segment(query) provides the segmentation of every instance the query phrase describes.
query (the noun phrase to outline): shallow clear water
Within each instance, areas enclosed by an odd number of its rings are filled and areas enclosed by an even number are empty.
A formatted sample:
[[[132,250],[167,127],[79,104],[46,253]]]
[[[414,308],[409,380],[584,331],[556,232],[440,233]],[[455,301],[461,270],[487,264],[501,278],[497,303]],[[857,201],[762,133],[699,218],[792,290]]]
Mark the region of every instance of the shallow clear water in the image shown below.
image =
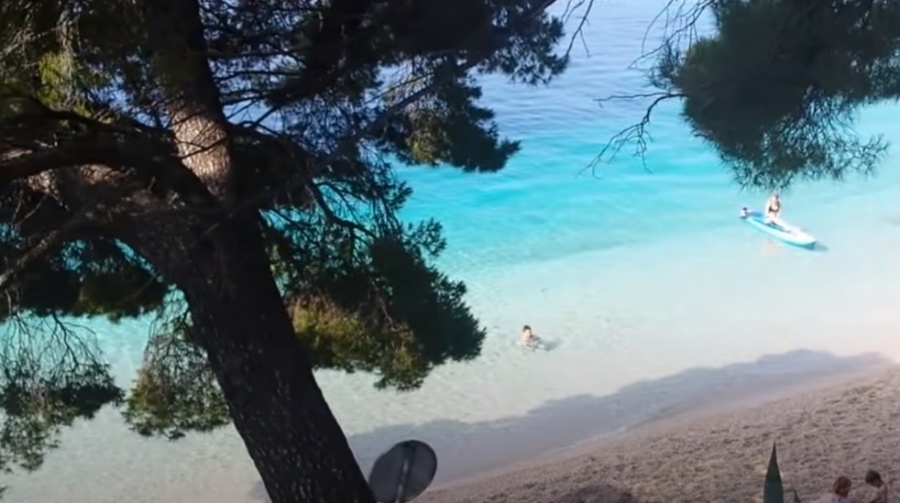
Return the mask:
[[[626,149],[614,162],[585,169],[612,134],[641,118],[646,101],[598,105],[592,100],[612,94],[641,91],[642,76],[625,68],[640,54],[641,39],[660,2],[598,2],[586,35],[591,57],[576,49],[572,69],[549,88],[519,88],[491,81],[486,93],[506,134],[523,140],[523,150],[501,174],[469,176],[450,169],[404,169],[402,174],[417,190],[406,214],[410,218],[434,217],[444,223],[450,246],[441,264],[471,286],[470,302],[490,332],[480,359],[437,369],[419,392],[375,392],[368,376],[321,372],[320,382],[365,469],[377,453],[401,438],[416,437],[434,444],[441,460],[438,481],[447,482],[667,415],[711,406],[804,382],[809,377],[855,371],[870,361],[844,357],[874,351],[893,359],[900,356],[900,345],[892,336],[900,317],[894,306],[900,298],[900,262],[893,257],[900,244],[899,156],[890,157],[876,179],[800,185],[785,194],[785,218],[817,236],[826,248],[816,253],[777,245],[736,218],[741,205],[760,206],[766,195],[740,191],[708,148],[695,139],[678,119],[675,103],[658,109],[650,130],[654,140],[643,164]],[[114,411],[107,413],[66,433],[63,445],[36,474],[11,477],[10,501],[244,502],[259,497],[256,474],[233,430],[172,443],[141,439],[125,430]],[[130,378],[138,363],[149,324],[135,321],[117,326],[94,324],[117,371]],[[859,128],[900,139],[896,106],[867,110]],[[527,353],[514,346],[519,328],[526,323],[559,345],[551,351]]]

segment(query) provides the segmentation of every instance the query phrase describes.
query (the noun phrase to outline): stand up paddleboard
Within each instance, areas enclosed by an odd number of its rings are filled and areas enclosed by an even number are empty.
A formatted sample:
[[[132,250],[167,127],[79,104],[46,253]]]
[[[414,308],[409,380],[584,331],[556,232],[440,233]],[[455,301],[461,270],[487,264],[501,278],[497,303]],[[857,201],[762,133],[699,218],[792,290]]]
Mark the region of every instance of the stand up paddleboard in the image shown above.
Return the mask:
[[[754,211],[749,211],[745,214],[741,214],[741,218],[751,226],[764,233],[783,242],[797,246],[804,247],[812,247],[816,245],[817,239],[799,228],[791,226],[783,221],[777,222],[766,222],[765,216],[762,213]]]

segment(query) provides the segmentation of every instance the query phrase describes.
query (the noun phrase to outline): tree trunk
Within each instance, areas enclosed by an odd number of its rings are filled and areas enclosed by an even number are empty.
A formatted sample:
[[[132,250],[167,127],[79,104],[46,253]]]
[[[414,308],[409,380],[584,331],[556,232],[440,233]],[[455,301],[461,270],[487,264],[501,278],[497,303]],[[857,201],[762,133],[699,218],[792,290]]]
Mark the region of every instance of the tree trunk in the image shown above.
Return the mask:
[[[188,302],[198,342],[204,347],[230,409],[231,415],[261,476],[272,503],[374,503],[374,499],[350,449],[347,441],[316,383],[305,349],[297,338],[271,273],[260,233],[253,216],[248,215],[224,224],[214,234],[212,248],[201,247],[193,258],[191,274],[179,282]]]
[[[187,299],[197,341],[206,351],[229,408],[236,428],[242,437],[273,503],[374,503],[374,499],[339,426],[316,383],[306,351],[295,334],[285,306],[273,278],[256,211],[238,208],[235,199],[235,172],[227,121],[209,62],[199,0],[143,0],[137,3],[154,36],[147,41],[154,60],[154,74],[163,91],[165,108],[182,161],[226,211],[217,219],[172,216],[155,229],[134,229],[132,245],[165,276],[177,284]]]
[[[195,234],[193,242],[203,244],[189,248],[191,269],[175,280],[185,295],[193,322],[193,335],[206,352],[230,410],[230,414],[263,481],[272,503],[374,503],[374,499],[344,435],[315,380],[308,354],[295,333],[282,297],[276,286],[255,213],[232,216],[230,221],[221,222],[205,236]]]

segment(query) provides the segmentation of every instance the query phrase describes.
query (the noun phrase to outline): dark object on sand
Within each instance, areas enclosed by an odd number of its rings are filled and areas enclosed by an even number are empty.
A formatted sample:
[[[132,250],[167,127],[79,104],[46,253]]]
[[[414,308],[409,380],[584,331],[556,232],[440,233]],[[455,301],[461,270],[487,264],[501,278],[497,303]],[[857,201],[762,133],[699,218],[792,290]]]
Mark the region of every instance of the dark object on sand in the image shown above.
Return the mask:
[[[421,495],[433,481],[437,470],[437,457],[435,451],[426,443],[416,440],[407,440],[396,444],[390,449],[381,455],[374,463],[369,476],[369,485],[377,501],[381,503],[406,503]]]
[[[784,493],[780,470],[777,460],[776,447],[774,443],[773,444],[765,479],[763,503],[784,503]]]

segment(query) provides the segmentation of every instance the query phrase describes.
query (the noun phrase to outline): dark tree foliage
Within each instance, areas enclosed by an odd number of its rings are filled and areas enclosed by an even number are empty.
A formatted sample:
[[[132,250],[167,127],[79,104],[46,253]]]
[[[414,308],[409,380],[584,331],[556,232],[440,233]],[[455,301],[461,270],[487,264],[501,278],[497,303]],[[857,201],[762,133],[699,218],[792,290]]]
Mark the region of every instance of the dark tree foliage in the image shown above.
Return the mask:
[[[499,135],[474,76],[495,73],[524,84],[545,83],[564,70],[568,58],[553,51],[562,34],[562,22],[545,13],[553,0],[328,1],[104,0],[11,0],[0,2],[0,318],[0,468],[36,469],[61,428],[107,404],[125,403],[124,415],[138,433],[173,437],[235,423],[274,503],[372,501],[344,438],[311,375],[316,367],[373,373],[378,387],[416,389],[435,365],[477,357],[485,333],[464,302],[465,287],[431,265],[445,246],[437,221],[405,223],[396,218],[411,190],[395,178],[389,161],[412,165],[453,166],[474,173],[500,170],[519,146]],[[76,318],[102,316],[112,320],[154,315],[159,319],[149,337],[144,364],[129,394],[118,388],[88,332],[71,325]]]
[[[881,137],[861,138],[852,127],[860,107],[900,97],[900,2],[889,0],[709,0],[692,9],[682,10],[669,32],[670,36],[657,61],[652,82],[665,93],[659,96],[683,98],[683,115],[698,136],[711,143],[742,184],[767,188],[782,187],[797,179],[839,178],[849,172],[871,173],[888,147]],[[684,37],[701,18],[700,11],[714,19],[714,30],[711,36]]]

